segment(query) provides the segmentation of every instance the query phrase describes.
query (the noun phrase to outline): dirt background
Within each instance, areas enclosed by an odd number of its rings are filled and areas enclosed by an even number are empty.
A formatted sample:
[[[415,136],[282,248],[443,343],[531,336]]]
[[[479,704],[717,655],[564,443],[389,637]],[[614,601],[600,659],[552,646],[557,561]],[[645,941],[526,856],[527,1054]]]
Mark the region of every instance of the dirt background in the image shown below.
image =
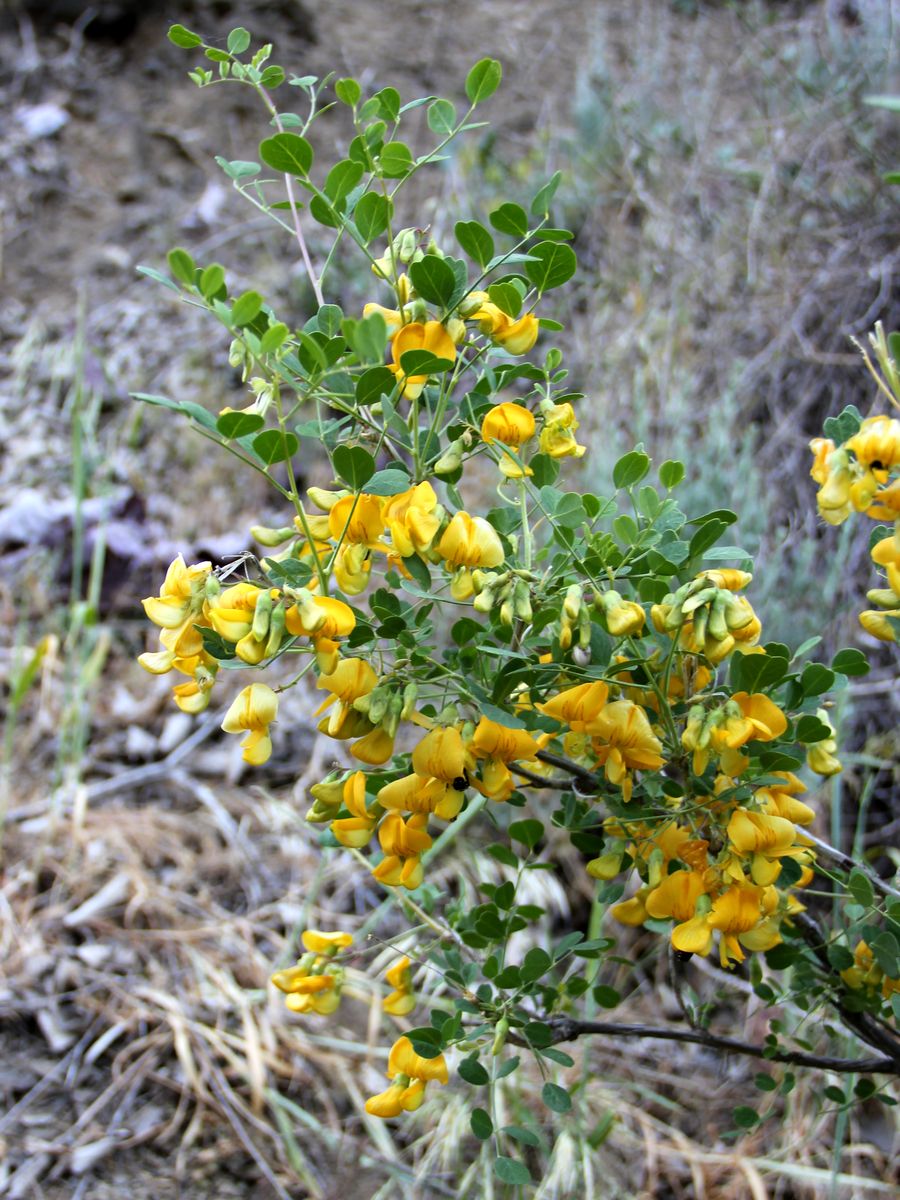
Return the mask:
[[[772,421],[784,436],[748,487],[795,504],[805,440],[828,405],[871,402],[846,338],[898,313],[896,211],[871,183],[900,147],[887,122],[873,116],[858,137],[828,80],[849,78],[859,94],[865,38],[896,62],[890,2],[731,4],[660,0],[425,4],[418,0],[181,4],[17,0],[0,10],[0,236],[3,301],[0,305],[0,673],[7,675],[6,820],[0,926],[0,1195],[22,1200],[200,1199],[479,1195],[459,1178],[474,1156],[464,1097],[442,1098],[414,1133],[366,1129],[359,1097],[379,1085],[384,1034],[369,1016],[362,974],[352,982],[339,1026],[309,1030],[265,1000],[266,977],[304,924],[336,927],[343,912],[361,916],[378,900],[339,857],[322,860],[302,819],[306,787],[321,775],[327,751],[309,733],[307,695],[285,696],[279,749],[263,779],[245,776],[235,747],[216,737],[217,716],[196,723],[170,710],[166,681],[149,680],[132,662],[147,636],[137,603],[177,551],[220,559],[249,548],[248,525],[271,515],[266,496],[156,411],[134,406],[130,391],[190,397],[215,410],[241,396],[239,381],[223,367],[228,341],[135,268],[160,267],[173,244],[228,265],[236,290],[253,283],[297,322],[309,312],[303,276],[279,235],[233,194],[212,157],[253,158],[265,124],[238,87],[199,93],[184,76],[193,59],[164,39],[174,19],[220,41],[240,22],[295,73],[355,75],[367,90],[394,83],[406,99],[434,92],[458,98],[467,67],[487,53],[504,62],[504,87],[490,106],[493,133],[422,198],[436,227],[478,168],[505,188],[521,159],[538,175],[564,165],[586,281],[574,301],[566,341],[593,404],[584,425],[599,444],[619,436],[697,437],[696,414],[707,396],[738,395],[722,416],[721,489],[740,491],[740,432]],[[591,1149],[598,1197],[858,1196],[887,1187],[897,1134],[881,1108],[865,1110],[834,1153],[835,1123],[812,1089],[772,1101],[779,1128],[723,1142],[732,1105],[753,1102],[753,1067],[715,1060],[699,1049],[595,1049],[583,1112],[611,1128]],[[772,97],[804,63],[777,50],[811,46],[833,72],[807,102],[827,115],[815,128],[760,105],[729,151],[687,142],[691,117],[737,126],[772,52]],[[853,697],[881,775],[865,800],[882,836],[895,820],[897,694],[887,667]],[[852,579],[854,568],[807,518],[792,515],[770,551],[784,554],[786,608],[800,612],[824,557]],[[544,881],[549,937],[584,912],[584,872],[559,845],[559,880]],[[660,969],[649,963],[635,1004],[642,1020],[678,1016]],[[53,638],[21,713],[11,705],[13,667],[44,633]],[[765,1031],[750,988],[739,978],[717,1010],[723,1025]],[[549,1158],[542,1199],[585,1194],[562,1149]],[[488,878],[497,865],[476,851],[446,867],[446,880]],[[827,612],[810,611],[809,622],[845,635],[840,595],[822,584]],[[92,615],[75,603],[101,554]],[[721,980],[697,964],[698,994],[719,998]],[[522,1095],[523,1116],[539,1120],[538,1079]],[[675,404],[679,375],[688,371],[691,417]],[[644,99],[657,107],[641,130],[627,123]],[[741,57],[737,40],[748,24],[763,31]],[[860,788],[851,779],[844,802],[853,810]],[[605,153],[613,111],[619,142]],[[832,1164],[855,1182],[830,1182]]]

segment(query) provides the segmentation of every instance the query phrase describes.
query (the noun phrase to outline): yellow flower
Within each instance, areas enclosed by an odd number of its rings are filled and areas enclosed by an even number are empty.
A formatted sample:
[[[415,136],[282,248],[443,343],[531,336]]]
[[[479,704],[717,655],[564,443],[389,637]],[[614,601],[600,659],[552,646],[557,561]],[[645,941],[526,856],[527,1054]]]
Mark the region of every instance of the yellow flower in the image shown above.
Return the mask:
[[[269,726],[277,717],[278,699],[274,691],[265,684],[255,683],[244,688],[233,701],[222,723],[222,730],[231,733],[248,732],[242,743],[243,760],[253,765],[260,765],[269,759],[272,749]]]
[[[558,458],[571,456],[580,458],[586,453],[586,447],[578,444],[575,437],[575,431],[579,426],[571,403],[567,402],[559,405],[542,406],[544,421],[539,441],[540,450],[551,457]]]
[[[568,689],[550,700],[536,706],[539,711],[566,725],[575,732],[583,732],[589,723],[597,717],[607,702],[609,691],[608,686],[600,680]]]
[[[313,715],[319,716],[337,701],[339,703],[330,716],[327,732],[330,734],[339,729],[354,701],[361,697],[369,694],[375,687],[378,677],[370,665],[362,659],[354,657],[340,660],[333,673],[320,675],[315,686],[319,689],[328,691],[332,694],[320,705]]]
[[[546,736],[540,741],[526,730],[511,728],[482,717],[475,731],[469,748],[478,759],[486,760],[481,768],[480,778],[473,781],[475,787],[491,800],[506,800],[515,788],[515,782],[507,764],[519,760],[532,760],[546,741]]]
[[[353,596],[361,594],[366,588],[370,580],[372,561],[371,552],[365,544],[344,543],[340,548],[334,561],[334,576],[338,586],[345,595]]]
[[[504,402],[490,409],[483,419],[481,430],[482,439],[487,445],[497,441],[512,447],[519,447],[534,436],[536,425],[534,415],[524,406],[510,402]]]
[[[188,567],[180,553],[169,566],[159,596],[146,598],[142,602],[146,614],[153,623],[165,629],[178,629],[192,613],[200,613],[205,597],[205,585],[211,571],[211,563],[205,561]]]
[[[288,609],[285,615],[285,624],[288,632],[294,636],[306,634],[318,639],[329,640],[347,636],[355,628],[356,618],[351,608],[344,602],[334,598],[313,596],[304,589],[300,589],[297,602]]]
[[[430,1080],[446,1085],[449,1077],[445,1059],[442,1054],[427,1060],[414,1052],[410,1038],[403,1036],[395,1044],[390,1051],[387,1076],[395,1082],[386,1091],[368,1099],[365,1105],[366,1111],[372,1115],[388,1119],[418,1108],[423,1103],[425,1086]]]
[[[438,547],[438,552],[449,566],[470,568],[477,567],[493,567],[501,564],[505,557],[501,541],[495,529],[482,517],[473,517],[461,510],[455,514],[442,535]]]
[[[694,917],[697,901],[706,891],[702,875],[693,871],[676,871],[666,876],[646,897],[644,906],[647,914],[655,919],[672,918],[679,922],[685,922]]]
[[[290,1011],[302,1013],[310,1011],[327,1016],[335,1011],[340,1001],[344,973],[342,967],[331,966],[331,960],[339,951],[352,944],[352,935],[341,932],[326,933],[308,929],[302,936],[303,945],[307,952],[294,967],[277,972],[270,978],[273,985],[287,995],[286,1006]]]
[[[426,777],[413,773],[383,786],[378,794],[378,801],[383,808],[414,813],[431,813],[443,820],[452,820],[460,811],[465,796],[466,778],[462,776],[449,781],[434,777]]]
[[[883,611],[875,610],[865,610],[859,613],[858,618],[860,625],[872,636],[882,641],[894,643],[897,639],[895,628],[891,625],[889,618],[900,619],[900,607],[897,608]]]
[[[302,944],[306,950],[320,954],[333,954],[350,946],[353,940],[353,935],[342,931],[326,932],[314,930],[306,930],[302,935]]]
[[[762,885],[772,884],[780,873],[781,865],[776,860],[789,855],[794,855],[797,832],[792,822],[779,816],[737,808],[732,815],[727,826],[727,836],[732,847],[741,855],[749,855],[751,859],[751,875],[755,883]]]
[[[382,513],[383,503],[382,498],[364,493],[357,495],[350,494],[337,501],[328,514],[328,526],[330,534],[335,540],[364,545],[372,549],[387,549],[381,540],[384,530],[384,522]]]
[[[846,450],[839,448],[828,454],[824,468],[818,472],[826,477],[816,497],[819,512],[825,521],[833,525],[839,525],[848,517],[851,510],[851,490],[853,479]]]
[[[642,886],[634,896],[627,900],[614,905],[610,910],[613,917],[621,923],[633,927],[642,925],[649,915],[646,909],[645,901],[650,889]]]
[[[453,726],[432,728],[420,741],[412,753],[412,767],[419,776],[437,778],[446,781],[458,779],[464,775],[467,758],[466,748],[459,730]]]
[[[539,320],[531,313],[527,313],[517,319],[510,316],[488,299],[488,294],[480,290],[469,294],[462,307],[465,313],[465,319],[477,322],[481,332],[512,355],[523,355],[533,348],[539,334]],[[479,306],[472,311],[475,304]]]
[[[767,812],[786,819],[797,825],[810,825],[815,817],[815,810],[795,797],[807,790],[801,780],[791,772],[772,772],[786,781],[782,784],[772,784],[756,791],[755,797],[764,807]]]
[[[842,769],[842,765],[837,757],[837,742],[834,736],[834,729],[829,720],[825,709],[819,708],[816,714],[820,721],[828,727],[832,736],[807,746],[807,764],[811,770],[820,775],[827,777],[840,773]]]
[[[388,368],[396,375],[402,386],[402,394],[406,399],[413,400],[418,398],[428,381],[428,375],[405,376],[402,370],[401,361],[404,354],[412,350],[425,350],[439,358],[454,362],[457,354],[455,343],[443,325],[437,321],[428,321],[424,323],[412,322],[400,328],[391,341],[392,364],[388,364]]]
[[[475,592],[470,569],[499,566],[506,557],[497,531],[482,517],[473,517],[461,510],[455,514],[442,535],[437,547],[438,553],[453,572],[451,583],[451,594],[455,600],[468,600]]]
[[[810,442],[809,446],[814,456],[813,464],[810,470],[810,475],[814,481],[822,485],[828,480],[828,459],[836,447],[832,439],[817,437]]]
[[[900,464],[900,420],[883,414],[864,419],[858,432],[845,443],[845,447],[853,452],[859,462],[865,467],[883,476],[882,483],[891,468]]]
[[[414,814],[405,822],[398,812],[388,812],[379,829],[379,841],[385,857],[373,870],[372,875],[386,886],[402,886],[410,890],[417,888],[423,882],[423,872],[420,855],[431,846],[432,840],[427,831],[428,814]]]
[[[386,980],[393,990],[383,1003],[384,1010],[393,1016],[404,1016],[409,1014],[415,1006],[416,1001],[413,988],[411,964],[410,959],[406,955],[393,965],[386,973]]]
[[[429,550],[440,526],[442,512],[432,485],[426,480],[407,491],[389,498],[384,503],[382,514],[384,522],[388,527],[395,552],[405,559],[414,553],[423,554]]]
[[[660,741],[653,733],[647,716],[643,709],[628,700],[619,700],[606,705],[587,726],[586,732],[591,735],[593,748],[598,762],[604,766],[607,781],[622,788],[623,798],[626,802],[630,799],[632,789],[631,770],[656,770],[663,765]]]
[[[599,598],[599,604],[605,616],[608,630],[613,637],[623,637],[638,634],[642,630],[646,620],[646,615],[642,606],[637,602],[624,599],[615,591],[608,591]]]

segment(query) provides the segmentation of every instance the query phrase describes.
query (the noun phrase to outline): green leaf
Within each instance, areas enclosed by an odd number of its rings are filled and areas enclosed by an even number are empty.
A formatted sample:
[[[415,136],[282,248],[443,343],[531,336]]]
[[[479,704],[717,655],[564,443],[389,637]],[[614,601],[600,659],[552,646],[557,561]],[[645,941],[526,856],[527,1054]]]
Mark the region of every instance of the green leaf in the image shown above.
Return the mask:
[[[757,1111],[747,1106],[740,1106],[733,1109],[733,1120],[738,1127],[748,1129],[753,1127],[761,1121]]]
[[[395,375],[385,366],[369,368],[359,378],[356,384],[356,398],[358,403],[362,405],[370,405],[376,402],[383,396],[390,395],[395,389],[397,382]]]
[[[429,128],[434,132],[440,135],[446,135],[452,132],[456,123],[456,112],[455,107],[449,100],[437,98],[429,105],[426,115]]]
[[[482,1141],[486,1140],[492,1136],[494,1129],[493,1123],[489,1114],[482,1108],[476,1107],[472,1112],[470,1116],[470,1126],[475,1137]]]
[[[250,44],[250,33],[244,27],[237,27],[228,33],[227,44],[228,52],[233,55],[239,55],[245,52]]]
[[[225,274],[224,269],[220,264],[212,263],[202,271],[200,279],[200,290],[205,299],[209,301],[220,296],[224,289]]]
[[[489,286],[488,291],[489,300],[496,305],[508,316],[516,318],[521,310],[523,301],[523,294],[513,283],[505,282],[497,282]]]
[[[401,179],[409,173],[413,166],[411,151],[407,145],[399,141],[390,141],[384,145],[378,157],[377,166],[379,172],[383,177],[393,179]]]
[[[221,156],[216,156],[215,160],[220,167],[232,180],[237,181],[257,175],[260,170],[260,165],[255,162],[243,160],[227,160]]]
[[[569,1111],[572,1106],[572,1101],[568,1091],[564,1088],[551,1082],[546,1082],[543,1086],[541,1095],[544,1104],[554,1112],[561,1114]]]
[[[168,39],[178,47],[187,49],[196,47],[202,44],[202,40],[199,35],[187,29],[182,24],[173,24],[168,30],[167,35]]]
[[[754,1083],[757,1088],[764,1092],[770,1092],[776,1090],[777,1086],[777,1081],[770,1076],[762,1073],[759,1073],[754,1076]]]
[[[561,172],[557,171],[546,184],[541,187],[535,195],[531,204],[531,214],[540,217],[545,217],[549,215],[549,209],[562,177]],[[562,231],[568,234],[569,231]]]
[[[727,526],[723,521],[711,520],[704,523],[691,538],[689,545],[689,558],[696,558],[702,555],[712,547],[725,531]]]
[[[425,300],[442,307],[448,307],[456,289],[456,279],[452,268],[444,259],[429,253],[419,261],[411,263],[408,270],[410,280],[418,294]]]
[[[480,60],[468,73],[465,85],[466,94],[470,102],[474,106],[490,97],[497,89],[502,79],[502,68],[500,62],[489,57]]]
[[[826,419],[823,426],[825,436],[832,439],[838,447],[857,433],[862,423],[862,416],[854,405],[849,405],[844,408],[839,416]]]
[[[168,289],[173,291],[177,294],[180,290],[177,283],[161,272],[153,268],[140,264],[136,268],[136,272],[161,284]]]
[[[683,463],[677,460],[668,460],[660,466],[658,474],[660,482],[667,490],[672,490],[684,479],[685,473],[685,468]]]
[[[348,77],[337,80],[334,86],[336,96],[343,103],[350,107],[356,106],[361,96],[361,89],[359,83],[353,77]]]
[[[518,204],[507,201],[489,214],[489,220],[492,226],[500,232],[508,234],[520,239],[526,235],[529,227],[528,216],[524,209]]]
[[[574,251],[567,244],[544,240],[529,250],[530,257],[538,261],[530,261],[525,264],[525,271],[528,277],[541,293],[561,286],[573,276],[577,269],[577,260]]]
[[[262,310],[263,298],[257,291],[247,290],[233,303],[231,311],[231,321],[234,326],[241,327],[251,324]]]
[[[502,1182],[518,1186],[529,1185],[532,1181],[531,1175],[527,1166],[520,1161],[507,1156],[499,1156],[494,1162],[494,1173]]]
[[[846,648],[838,651],[831,662],[831,669],[835,672],[848,676],[856,676],[868,674],[870,666],[863,652],[854,648]]]
[[[820,695],[828,691],[833,687],[835,680],[835,673],[820,663],[809,663],[803,670],[799,682],[805,697]]]
[[[188,286],[193,286],[195,282],[196,268],[192,256],[185,250],[181,248],[175,248],[167,254],[168,264],[173,276]]]
[[[614,987],[603,985],[599,985],[593,989],[593,996],[596,1002],[602,1007],[606,1009],[611,1009],[616,1007],[620,1003],[621,999],[620,993]]]
[[[294,455],[299,445],[299,439],[292,433],[283,433],[278,430],[267,430],[254,437],[252,444],[254,451],[267,466],[280,462],[285,461]]]
[[[334,338],[340,333],[344,314],[340,306],[333,304],[323,304],[316,313],[315,321],[319,331],[330,338]]]
[[[359,492],[374,475],[376,470],[375,460],[369,452],[362,447],[341,445],[335,448],[332,463],[338,476],[355,492]]]
[[[358,321],[348,318],[342,322],[342,332],[361,362],[381,362],[383,358],[387,339],[387,331],[384,319],[380,312],[375,312]]]
[[[455,235],[462,249],[477,263],[484,268],[494,255],[495,250],[493,238],[485,227],[475,220],[457,222],[455,226]]]
[[[795,736],[796,740],[805,744],[813,744],[831,737],[831,731],[818,717],[812,714],[804,714],[798,718],[795,730]]]
[[[211,61],[218,63],[231,63],[231,55],[227,52],[213,47],[209,47],[204,50],[205,57]]]
[[[263,162],[277,171],[302,177],[307,177],[313,161],[313,149],[307,140],[298,134],[282,132],[260,142],[259,152]]]
[[[613,481],[616,488],[620,489],[632,486],[641,480],[648,472],[650,465],[650,458],[641,451],[636,450],[628,453],[618,460],[613,469]]]
[[[392,468],[376,471],[366,483],[366,492],[373,495],[387,497],[397,495],[409,489],[413,485],[410,476],[403,470]]]
[[[525,844],[532,851],[544,835],[544,826],[540,821],[531,819],[511,823],[508,832],[511,839]]]
[[[344,159],[336,163],[329,172],[324,183],[324,191],[338,211],[343,211],[348,194],[357,186],[363,175],[363,166],[359,163],[348,159]]]
[[[457,1070],[462,1079],[474,1086],[483,1086],[489,1083],[490,1077],[487,1071],[479,1061],[477,1055],[472,1054],[462,1060],[459,1064]]]
[[[534,947],[526,953],[520,969],[522,979],[527,982],[531,982],[540,978],[552,968],[553,960],[547,952],[539,947]]]
[[[289,335],[289,329],[284,323],[278,322],[269,327],[263,335],[260,342],[260,350],[262,354],[268,354],[273,352],[281,346]]]
[[[264,561],[269,577],[274,584],[285,584],[292,587],[304,587],[314,575],[313,569],[308,562],[304,562],[293,559],[286,559],[278,561],[266,557]]]
[[[874,893],[871,883],[864,873],[858,870],[853,870],[848,880],[848,889],[855,902],[866,908],[872,907],[874,901]]]
[[[212,628],[194,625],[193,627],[201,636],[204,651],[218,660],[225,661],[236,658],[234,646],[223,638]]]
[[[894,935],[888,931],[884,931],[869,940],[869,945],[876,963],[890,980],[897,979],[900,975],[900,945]]]
[[[273,64],[266,67],[263,71],[260,77],[260,85],[267,89],[272,90],[284,83],[285,73],[282,67]]]
[[[408,376],[428,376],[447,372],[453,369],[454,363],[450,360],[438,357],[428,350],[416,349],[406,351],[401,355],[400,364],[403,373]]]
[[[221,415],[216,422],[216,429],[225,438],[232,440],[253,434],[262,428],[265,422],[263,416],[257,413],[232,412]]]
[[[377,104],[379,114],[383,120],[394,123],[399,119],[401,98],[399,92],[394,88],[389,86],[381,90],[371,98]]]
[[[827,955],[830,965],[837,971],[846,970],[854,965],[854,956],[846,946],[835,944],[831,944],[827,950]]]
[[[522,1127],[514,1125],[508,1125],[503,1128],[502,1132],[509,1137],[526,1145],[532,1146],[536,1147],[540,1145],[540,1140],[537,1134],[532,1130]]]
[[[360,236],[365,244],[369,244],[373,239],[379,236],[387,229],[392,210],[392,205],[389,199],[377,192],[366,192],[357,202],[353,215],[353,219]]]

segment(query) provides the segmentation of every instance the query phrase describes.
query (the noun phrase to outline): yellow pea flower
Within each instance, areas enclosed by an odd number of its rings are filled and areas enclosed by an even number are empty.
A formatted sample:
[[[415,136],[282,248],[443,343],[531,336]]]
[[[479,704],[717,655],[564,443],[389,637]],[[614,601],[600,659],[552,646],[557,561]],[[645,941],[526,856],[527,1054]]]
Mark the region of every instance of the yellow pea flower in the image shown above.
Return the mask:
[[[168,568],[159,596],[146,598],[142,602],[146,615],[153,623],[165,629],[174,629],[182,626],[191,613],[200,613],[205,599],[205,583],[211,572],[211,562],[203,562],[188,566],[180,553]]]
[[[433,1081],[445,1085],[449,1078],[446,1062],[442,1054],[433,1059],[425,1059],[414,1052],[410,1038],[403,1036],[395,1043],[390,1052],[387,1075],[395,1081],[386,1091],[368,1099],[365,1105],[366,1111],[372,1115],[388,1119],[399,1115],[404,1111],[412,1111],[422,1105],[426,1083]]]
[[[433,728],[422,738],[412,753],[412,767],[419,776],[438,778],[449,782],[463,776],[467,760],[467,750],[460,731],[453,726]]]
[[[411,400],[418,398],[428,381],[428,375],[405,376],[402,369],[401,361],[404,354],[412,350],[425,350],[439,358],[454,362],[457,354],[456,346],[451,336],[443,325],[437,321],[412,322],[401,327],[391,340],[391,351],[393,362],[387,366],[400,381],[404,398]]]
[[[508,446],[519,447],[535,435],[536,424],[534,415],[524,406],[510,402],[504,402],[490,409],[483,419],[481,429],[482,440],[487,444],[498,441]]]
[[[433,488],[429,482],[424,481],[411,489],[385,500],[382,513],[383,519],[390,533],[394,551],[405,559],[414,553],[423,554],[429,550],[440,527],[442,511]]]
[[[385,526],[382,513],[383,503],[382,497],[361,493],[357,495],[347,495],[335,503],[328,514],[328,526],[331,537],[336,540],[363,545],[373,549],[387,549],[382,540]]]
[[[575,437],[575,431],[579,426],[573,407],[568,401],[560,405],[550,404],[542,407],[544,421],[539,440],[539,449],[553,458],[572,457],[580,458],[586,453],[586,447],[578,444]]]
[[[842,772],[842,765],[837,757],[837,742],[834,736],[834,731],[825,709],[819,708],[816,714],[820,721],[828,727],[831,732],[831,736],[808,746],[807,753],[807,764],[811,770],[825,778]]]
[[[473,517],[461,510],[457,512],[444,531],[437,546],[438,553],[445,561],[446,566],[452,570],[451,594],[455,600],[467,600],[473,595],[472,568],[486,568],[500,565],[504,561],[505,555],[498,533],[485,518]]]
[[[385,1011],[394,1016],[404,1016],[409,1014],[415,1006],[416,1000],[413,988],[411,963],[409,958],[405,956],[393,965],[386,973],[386,981],[394,989],[382,1004]]]
[[[589,723],[597,717],[607,702],[609,691],[608,686],[600,680],[595,682],[582,684],[566,690],[549,700],[536,706],[539,711],[568,726],[574,732],[583,732]]]
[[[269,726],[277,718],[278,698],[274,691],[265,684],[255,683],[244,688],[233,701],[222,723],[222,730],[231,733],[248,732],[242,743],[243,760],[253,765],[260,765],[269,759],[272,749]]]
[[[882,483],[886,479],[887,473],[891,468],[900,464],[900,420],[882,414],[864,419],[858,432],[845,443],[845,447],[853,452],[857,460],[865,467],[882,476]]]
[[[607,781],[622,788],[623,798],[626,802],[631,798],[632,780],[629,772],[633,770],[658,770],[663,764],[660,741],[653,732],[645,711],[628,700],[619,700],[606,705],[586,727],[586,732],[591,735],[594,752],[599,763],[604,765]]]
[[[648,893],[644,902],[646,913],[655,919],[673,918],[680,923],[694,918],[697,902],[706,892],[703,876],[696,871],[676,871],[662,879],[658,886]]]

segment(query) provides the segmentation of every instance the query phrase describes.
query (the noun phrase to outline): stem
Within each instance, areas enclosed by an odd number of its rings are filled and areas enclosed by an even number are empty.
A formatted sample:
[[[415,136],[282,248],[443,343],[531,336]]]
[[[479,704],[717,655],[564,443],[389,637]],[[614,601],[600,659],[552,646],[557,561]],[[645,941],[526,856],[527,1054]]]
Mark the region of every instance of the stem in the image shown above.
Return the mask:
[[[318,307],[322,307],[324,299],[320,283],[312,263],[301,226],[298,207],[290,175],[285,174],[285,185],[293,221],[294,231],[300,250],[305,269],[314,293]],[[256,84],[255,89],[273,118],[273,122],[280,133],[285,131],[277,110],[263,87]]]

